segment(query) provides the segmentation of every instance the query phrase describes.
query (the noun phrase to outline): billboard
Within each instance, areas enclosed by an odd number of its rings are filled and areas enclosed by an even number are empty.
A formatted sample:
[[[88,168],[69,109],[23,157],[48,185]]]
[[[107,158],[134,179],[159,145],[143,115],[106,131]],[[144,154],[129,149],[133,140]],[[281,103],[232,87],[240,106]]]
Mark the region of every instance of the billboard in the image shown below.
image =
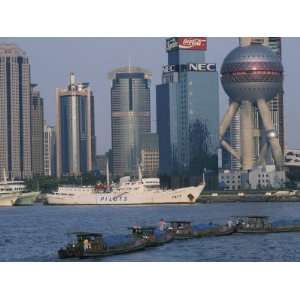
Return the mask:
[[[194,50],[207,50],[207,38],[205,37],[173,37],[166,40],[166,47],[167,51],[170,51],[175,49]]]
[[[173,72],[216,72],[216,64],[214,63],[188,63],[190,64],[176,65],[167,65],[163,66],[163,71],[164,73]]]

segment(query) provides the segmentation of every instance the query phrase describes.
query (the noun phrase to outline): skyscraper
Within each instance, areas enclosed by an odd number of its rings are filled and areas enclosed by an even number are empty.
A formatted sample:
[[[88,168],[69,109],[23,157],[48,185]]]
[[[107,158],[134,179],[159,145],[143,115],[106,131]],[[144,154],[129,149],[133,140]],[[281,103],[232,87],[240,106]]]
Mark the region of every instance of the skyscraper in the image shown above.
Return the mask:
[[[30,81],[30,66],[28,58],[25,52],[13,44],[0,44],[0,141],[0,177],[3,173],[2,170],[5,169],[7,175],[12,178],[24,178],[32,176],[31,141],[31,122],[30,118],[31,112]]]
[[[151,73],[143,68],[129,66],[116,69],[109,73],[109,78],[112,82],[111,91],[111,109],[112,131],[112,153],[113,175],[116,177],[127,175],[136,176],[138,172],[138,166],[140,154],[140,149],[141,135],[151,132],[150,105],[150,87]]]
[[[45,123],[44,126],[44,175],[47,176],[56,176],[56,145],[55,128],[52,126],[50,126]]]
[[[143,135],[142,134],[141,143],[141,148],[140,159],[142,172],[144,177],[156,177],[158,176],[159,168],[159,150],[158,135],[155,133],[148,133]]]
[[[212,169],[217,167],[218,130],[219,114],[218,75],[215,63],[206,63],[205,58],[205,52],[207,48],[207,42],[206,38],[194,37],[179,37],[166,39],[166,48],[168,55],[168,65],[163,66],[162,83],[156,87],[157,127],[159,138],[160,166],[160,173],[170,175],[180,175],[184,173],[191,175],[200,175],[204,168]]]
[[[280,92],[270,101],[268,103],[269,108],[271,112],[271,115],[274,126],[279,138],[279,142],[283,153],[284,151],[284,115],[283,98],[283,94],[284,93]],[[281,52],[282,54],[281,45],[281,37],[243,37],[239,39],[239,46],[247,46],[251,44],[261,44],[268,47],[281,58]],[[263,145],[266,139],[261,118],[260,118],[257,107],[254,107],[253,111],[254,129],[253,127],[254,150],[254,161],[257,161],[261,151]],[[241,147],[239,138],[240,134],[239,130],[240,124],[240,119],[239,112],[234,116],[234,121],[231,126],[229,130],[230,141],[232,148],[239,152]],[[239,161],[235,157],[231,156],[231,163],[230,168],[234,170],[239,170],[241,166]],[[272,163],[271,154],[269,153],[266,163]]]
[[[56,126],[57,176],[72,175],[77,176],[93,170],[95,159],[95,140],[94,117],[94,97],[89,85],[89,83],[76,83],[75,74],[71,73],[68,87],[64,89],[56,89]]]
[[[40,93],[38,89],[36,84],[31,84],[31,123],[32,145],[32,171],[33,175],[43,175],[44,173],[44,121],[43,102],[43,98],[40,97]]]

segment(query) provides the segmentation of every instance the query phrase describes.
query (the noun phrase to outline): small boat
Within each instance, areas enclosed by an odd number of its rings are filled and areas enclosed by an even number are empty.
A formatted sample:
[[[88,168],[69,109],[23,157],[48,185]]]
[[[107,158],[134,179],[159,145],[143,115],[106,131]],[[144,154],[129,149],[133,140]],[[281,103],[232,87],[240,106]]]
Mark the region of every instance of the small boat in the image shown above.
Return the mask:
[[[200,224],[194,225],[189,221],[170,221],[168,226],[168,230],[172,232],[174,234],[174,238],[177,239],[182,239],[199,238],[203,237],[216,236],[229,235],[235,232],[235,226],[222,225],[210,223],[208,224]]]
[[[288,221],[283,221],[269,222],[269,218],[266,216],[239,216],[234,218],[236,219],[235,224],[237,234],[238,233],[277,233],[296,232],[300,232],[300,221],[295,222],[291,221],[287,222]]]
[[[237,216],[232,218],[234,218],[233,224],[234,223],[236,230],[237,233],[270,233],[274,232],[272,226],[272,224],[268,221],[268,217],[266,216]]]
[[[144,239],[147,243],[147,247],[150,247],[159,246],[172,241],[174,237],[172,233],[166,230],[161,230],[155,226],[135,226],[133,227],[129,227],[128,229],[132,231],[132,235],[135,237]]]
[[[191,223],[190,221],[167,221],[167,230],[173,234],[175,240],[176,239],[187,239],[192,238],[194,237],[192,224]]]
[[[128,253],[137,251],[142,250],[147,246],[147,242],[145,239],[130,237],[128,236],[120,238],[113,239],[113,238],[105,240],[105,239],[101,233],[79,232],[75,232],[71,234],[76,236],[76,240],[68,244],[65,248],[61,248],[58,252],[58,256],[62,259],[69,258],[93,258],[109,256]]]

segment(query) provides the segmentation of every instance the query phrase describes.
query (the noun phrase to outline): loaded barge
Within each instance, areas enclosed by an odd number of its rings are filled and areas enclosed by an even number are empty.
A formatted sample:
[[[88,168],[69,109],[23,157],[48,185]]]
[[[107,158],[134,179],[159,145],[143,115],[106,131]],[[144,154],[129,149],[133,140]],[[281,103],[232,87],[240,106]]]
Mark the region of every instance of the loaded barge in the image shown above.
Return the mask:
[[[81,259],[88,258],[98,258],[115,255],[129,253],[145,249],[149,247],[161,246],[174,240],[181,240],[206,237],[215,237],[236,234],[262,234],[273,233],[300,232],[300,223],[296,224],[287,224],[278,221],[271,223],[267,216],[236,216],[228,221],[226,225],[220,225],[211,223],[194,225],[189,221],[168,221],[166,222],[162,219],[159,227],[155,226],[137,226],[129,227],[131,234],[124,236],[113,236],[104,238],[101,233],[79,232],[71,233],[77,237],[73,242],[69,243],[66,247],[62,248],[57,252],[60,259],[71,258],[77,258]]]
[[[235,228],[235,232],[240,233],[252,233],[256,234],[263,233],[274,233],[295,232],[300,232],[300,224],[280,224],[280,222],[275,222],[273,223],[269,222],[269,216],[236,216],[232,222]]]
[[[78,258],[82,259],[87,258],[99,258],[107,256],[122,254],[143,250],[146,246],[148,242],[144,239],[140,239],[128,238],[124,240],[113,243],[109,243],[105,241],[101,233],[77,232],[71,233],[76,236],[77,240],[73,241],[74,242],[68,244],[65,248],[61,248],[58,252],[58,256],[62,259],[69,258]]]

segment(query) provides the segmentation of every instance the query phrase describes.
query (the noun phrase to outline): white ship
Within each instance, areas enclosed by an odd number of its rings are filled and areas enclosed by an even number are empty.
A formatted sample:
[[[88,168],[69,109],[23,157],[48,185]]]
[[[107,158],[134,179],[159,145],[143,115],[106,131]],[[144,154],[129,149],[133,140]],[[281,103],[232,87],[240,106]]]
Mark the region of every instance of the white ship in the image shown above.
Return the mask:
[[[4,206],[25,205],[32,205],[33,203],[36,199],[39,194],[39,192],[26,192],[26,186],[24,182],[24,181],[7,180],[5,169],[3,171],[4,180],[0,183],[0,206]]]
[[[107,168],[107,182],[106,186],[111,188],[105,190],[99,187],[83,186],[76,187],[64,186],[59,187],[57,192],[51,194],[47,194],[47,203],[51,205],[140,205],[145,204],[149,205],[154,204],[191,204],[196,202],[205,187],[205,181],[203,175],[203,182],[197,186],[182,188],[171,190],[165,190],[160,188],[160,178],[142,178],[140,171],[138,180],[131,181],[129,176],[121,178],[119,184],[110,186],[109,183],[108,166]]]
[[[0,207],[3,206],[11,206],[15,205],[15,203],[18,197],[18,194],[0,194]]]

